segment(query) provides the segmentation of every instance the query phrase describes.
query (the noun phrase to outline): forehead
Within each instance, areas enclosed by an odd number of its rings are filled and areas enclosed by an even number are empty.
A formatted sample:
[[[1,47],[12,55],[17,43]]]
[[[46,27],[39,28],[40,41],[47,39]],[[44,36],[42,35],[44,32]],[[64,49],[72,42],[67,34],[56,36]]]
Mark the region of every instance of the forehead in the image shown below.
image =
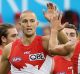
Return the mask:
[[[64,32],[69,33],[73,32],[71,33],[75,33],[77,32],[73,29],[67,28],[62,29],[64,30]]]
[[[23,19],[36,19],[36,15],[34,13],[30,12],[24,12],[26,13],[22,13],[20,18]]]
[[[17,29],[15,28],[12,28],[8,29],[8,34],[18,34]]]

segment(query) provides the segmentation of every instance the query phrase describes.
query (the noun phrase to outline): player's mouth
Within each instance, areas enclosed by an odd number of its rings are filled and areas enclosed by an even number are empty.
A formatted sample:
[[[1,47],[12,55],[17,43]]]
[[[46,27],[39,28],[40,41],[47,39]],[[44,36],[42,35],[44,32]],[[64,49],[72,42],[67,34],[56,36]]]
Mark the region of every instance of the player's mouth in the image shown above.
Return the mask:
[[[32,31],[32,28],[27,28],[28,33],[29,32]]]

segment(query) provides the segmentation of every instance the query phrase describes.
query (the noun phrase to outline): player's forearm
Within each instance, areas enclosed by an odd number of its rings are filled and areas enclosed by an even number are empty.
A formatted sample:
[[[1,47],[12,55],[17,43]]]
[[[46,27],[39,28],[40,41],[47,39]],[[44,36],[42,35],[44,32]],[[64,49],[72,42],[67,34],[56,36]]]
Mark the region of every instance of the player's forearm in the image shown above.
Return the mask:
[[[68,40],[67,35],[63,32],[65,31],[62,30],[58,31],[58,39],[60,43],[64,44],[68,42]]]
[[[60,32],[55,29],[51,29],[51,33],[49,42],[49,46],[48,51],[49,49],[50,54],[55,55],[67,55],[69,53],[64,49],[64,45],[58,45],[58,38],[57,38],[59,33]],[[61,40],[66,39],[63,37],[66,37],[62,31],[60,35],[63,35],[60,37],[64,39]],[[62,41],[66,43],[68,41],[66,40]]]
[[[63,45],[57,45],[53,48],[48,49],[51,50],[48,52],[52,55],[57,55],[66,56],[70,53],[69,52],[66,48],[65,50],[64,47],[66,45],[61,44]]]
[[[54,29],[51,29],[51,33],[49,41],[49,46],[48,50],[52,51],[54,49],[52,48],[56,48],[54,47],[59,44],[58,43],[57,37],[58,31]]]
[[[8,73],[10,70],[10,64],[7,64],[7,62],[3,62],[3,60],[0,65],[0,74],[8,74]]]

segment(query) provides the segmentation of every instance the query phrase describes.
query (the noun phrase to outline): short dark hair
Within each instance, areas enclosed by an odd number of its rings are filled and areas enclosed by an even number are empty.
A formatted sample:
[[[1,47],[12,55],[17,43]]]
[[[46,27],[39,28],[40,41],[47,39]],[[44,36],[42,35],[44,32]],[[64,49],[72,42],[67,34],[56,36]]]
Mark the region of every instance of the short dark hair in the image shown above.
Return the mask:
[[[68,24],[64,27],[67,28],[74,29],[76,32],[77,37],[78,36],[78,32],[76,27],[74,27],[76,26],[72,24]]]
[[[8,34],[8,29],[13,28],[14,28],[14,26],[10,24],[3,24],[3,22],[0,26],[0,45],[2,45],[2,42],[1,37],[3,36],[7,38]]]
[[[68,24],[64,27],[67,28],[71,28],[76,30],[78,29],[74,26],[76,25],[70,24]]]

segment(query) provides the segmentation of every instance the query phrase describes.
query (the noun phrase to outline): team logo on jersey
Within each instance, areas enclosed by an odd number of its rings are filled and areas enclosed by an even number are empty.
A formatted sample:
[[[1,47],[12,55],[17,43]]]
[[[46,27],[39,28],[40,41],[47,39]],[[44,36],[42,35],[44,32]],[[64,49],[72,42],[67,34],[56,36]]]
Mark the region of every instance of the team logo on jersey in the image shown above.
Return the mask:
[[[20,62],[22,60],[21,57],[13,57],[12,60],[14,62]]]
[[[44,60],[45,58],[43,53],[38,53],[34,54],[30,54],[29,57],[30,61],[40,60]]]

